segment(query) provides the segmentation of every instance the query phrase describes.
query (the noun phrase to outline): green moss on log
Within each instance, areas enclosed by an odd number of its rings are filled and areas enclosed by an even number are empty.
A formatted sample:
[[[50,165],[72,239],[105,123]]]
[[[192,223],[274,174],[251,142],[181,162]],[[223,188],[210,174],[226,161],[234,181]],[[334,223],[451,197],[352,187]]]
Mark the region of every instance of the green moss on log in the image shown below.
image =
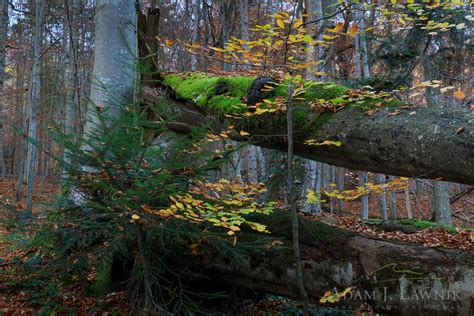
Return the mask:
[[[255,78],[251,77],[213,77],[198,73],[189,75],[184,76],[176,75],[168,75],[164,76],[164,84],[172,87],[176,94],[181,98],[192,101],[198,105],[203,107],[221,111],[227,113],[240,113],[247,107],[243,102],[243,97],[245,97],[248,89]]]
[[[353,233],[336,227],[334,227],[320,221],[307,219],[303,217],[300,217],[300,243],[306,245],[313,246],[322,242],[328,247],[331,248],[336,249],[343,246],[348,238],[354,235]],[[289,211],[277,210],[270,215],[265,215],[255,214],[250,216],[252,221],[258,222],[267,225],[271,236],[278,238],[282,237],[290,241],[292,240],[292,235],[291,214]]]
[[[222,114],[252,112],[255,108],[249,108],[245,103],[245,96],[256,77],[220,77],[199,73],[190,74],[173,74],[163,75],[163,83],[172,88],[178,97],[190,101],[210,111],[218,111],[214,114]],[[295,97],[294,102],[295,110],[294,117],[297,128],[296,136],[304,138],[308,135],[312,135],[329,121],[333,113],[328,111],[316,116],[311,104],[316,100],[323,102],[330,102],[334,104],[352,102],[347,100],[348,87],[326,82],[304,81],[304,92]],[[279,131],[270,130],[270,124],[279,128],[286,125],[286,115],[282,113],[267,113],[262,115],[254,115],[238,122],[241,128],[257,131],[263,135],[272,133],[279,135]],[[364,110],[382,106],[401,106],[403,102],[389,98],[375,98],[367,97],[347,106],[352,107],[358,107]],[[269,99],[274,101],[276,97],[287,98],[289,81],[284,81],[276,86]]]

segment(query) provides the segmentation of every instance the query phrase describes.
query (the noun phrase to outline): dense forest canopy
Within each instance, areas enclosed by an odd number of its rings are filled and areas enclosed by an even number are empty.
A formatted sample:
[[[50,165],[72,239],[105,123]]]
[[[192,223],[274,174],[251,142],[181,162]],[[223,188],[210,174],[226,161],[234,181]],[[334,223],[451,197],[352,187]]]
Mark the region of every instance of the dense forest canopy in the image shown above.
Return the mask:
[[[474,307],[473,255],[474,189],[474,106],[472,102],[472,35],[474,14],[471,1],[216,0],[47,0],[2,0],[0,20],[0,268],[0,314],[128,314],[163,315],[230,314],[375,315],[470,315]]]

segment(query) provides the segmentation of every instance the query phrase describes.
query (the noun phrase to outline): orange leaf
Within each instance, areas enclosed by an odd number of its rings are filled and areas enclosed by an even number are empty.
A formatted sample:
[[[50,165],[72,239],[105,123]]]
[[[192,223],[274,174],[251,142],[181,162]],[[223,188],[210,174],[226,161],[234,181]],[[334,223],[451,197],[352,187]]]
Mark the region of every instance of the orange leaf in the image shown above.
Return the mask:
[[[466,96],[464,92],[459,89],[457,91],[453,93],[453,95],[456,99],[461,100],[463,100]]]
[[[337,23],[335,27],[332,29],[327,29],[328,32],[335,33],[339,33],[342,29],[344,25],[344,23],[340,22],[338,23]]]
[[[347,34],[351,36],[353,36],[359,33],[360,29],[359,25],[354,23],[348,31]]]

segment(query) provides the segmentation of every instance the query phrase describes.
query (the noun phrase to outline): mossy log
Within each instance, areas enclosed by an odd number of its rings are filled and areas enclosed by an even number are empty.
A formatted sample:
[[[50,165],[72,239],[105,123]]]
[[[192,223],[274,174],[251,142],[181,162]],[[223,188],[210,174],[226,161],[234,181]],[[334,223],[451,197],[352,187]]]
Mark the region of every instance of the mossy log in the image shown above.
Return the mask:
[[[436,179],[474,185],[474,111],[457,109],[414,108],[388,95],[356,93],[344,86],[328,83],[306,81],[300,94],[296,99],[295,110],[295,154],[302,157],[348,168],[402,176]],[[247,105],[247,94],[252,91],[252,85],[256,77],[215,77],[202,74],[164,74],[160,89],[146,89],[144,95],[146,103],[157,103],[164,96],[178,115],[175,123],[169,125],[178,131],[184,131],[191,126],[207,124],[216,130],[226,130],[229,125],[234,126],[234,132],[229,136],[236,140],[246,140],[260,146],[280,150],[286,150],[286,117],[284,110],[271,112],[264,110],[262,114],[256,114],[256,107]],[[277,85],[271,92],[263,91],[262,98],[279,101],[286,97],[285,83]],[[313,145],[328,140],[341,142],[342,146],[328,145]],[[240,131],[248,132],[251,136],[241,137]],[[318,105],[326,107],[318,113]]]
[[[370,305],[376,312],[386,315],[470,315],[474,309],[474,254],[467,252],[435,248],[428,248],[421,245],[374,239],[350,233],[314,220],[301,219],[301,251],[305,284],[311,302],[317,304],[326,291],[332,291],[336,289],[340,292],[351,286],[354,290],[335,306],[355,310],[363,304]],[[256,219],[269,225],[272,237],[277,238],[282,242],[282,246],[276,246],[253,256],[243,265],[236,266],[220,262],[218,257],[209,264],[212,277],[211,281],[215,288],[243,288],[290,297],[295,299],[299,297],[291,248],[291,224],[289,212],[280,211],[275,214]],[[244,234],[242,240],[248,237]]]

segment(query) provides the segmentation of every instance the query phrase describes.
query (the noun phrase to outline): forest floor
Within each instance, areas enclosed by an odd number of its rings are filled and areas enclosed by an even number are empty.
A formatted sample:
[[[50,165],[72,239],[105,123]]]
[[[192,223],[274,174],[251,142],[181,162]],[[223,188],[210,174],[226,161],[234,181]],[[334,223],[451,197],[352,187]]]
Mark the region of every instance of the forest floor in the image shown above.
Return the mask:
[[[343,211],[337,210],[332,214],[324,211],[322,215],[304,214],[305,217],[324,221],[329,224],[375,238],[394,240],[424,244],[429,247],[455,248],[474,252],[474,234],[472,230],[474,214],[474,191],[452,204],[453,215],[453,222],[458,231],[453,234],[442,228],[428,229],[422,229],[413,233],[405,233],[401,231],[386,231],[375,226],[364,223],[360,220],[361,203],[357,201],[344,201]],[[36,249],[19,249],[11,246],[4,239],[11,233],[5,228],[0,225],[0,315],[31,315],[36,312],[31,303],[35,292],[20,289],[12,284],[20,284],[22,276],[11,262],[18,259],[22,260],[29,253],[36,251]],[[84,295],[79,286],[73,286],[61,289],[60,301],[62,306],[74,308],[77,315],[95,314],[100,315],[107,315],[111,310],[116,311],[120,314],[130,314],[125,305],[124,292],[111,293],[101,300]],[[38,212],[46,203],[53,200],[54,196],[58,191],[58,185],[51,182],[39,182],[35,189],[35,200]],[[428,219],[430,215],[429,204],[429,198],[422,196],[412,196],[412,209],[414,217],[418,219]],[[14,197],[17,183],[14,179],[0,180],[0,198],[5,199]],[[396,194],[399,217],[406,218],[405,200],[403,193]],[[371,218],[378,217],[378,202],[376,196],[369,198],[369,213]],[[280,298],[255,305],[264,310],[276,308],[282,304]],[[23,207],[25,197],[23,193],[22,199],[18,204],[19,208]],[[95,310],[91,308],[101,306]],[[467,230],[461,228],[472,228]]]

